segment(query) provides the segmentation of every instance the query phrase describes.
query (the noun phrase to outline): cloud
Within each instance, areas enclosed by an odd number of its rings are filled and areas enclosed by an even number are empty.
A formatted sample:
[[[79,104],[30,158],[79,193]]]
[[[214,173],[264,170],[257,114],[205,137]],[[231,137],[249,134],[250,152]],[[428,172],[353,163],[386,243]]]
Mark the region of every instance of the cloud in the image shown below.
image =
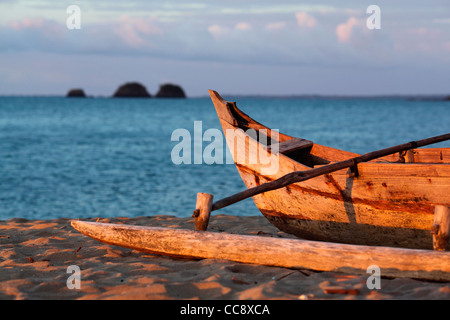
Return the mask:
[[[225,35],[229,32],[229,29],[226,27],[221,26],[217,24],[213,24],[215,25],[212,25],[207,28],[209,33],[215,37],[219,37]]]
[[[18,20],[10,21],[7,25],[0,27],[0,51],[11,51],[36,50],[45,49],[45,45],[51,48],[55,48],[61,45],[61,41],[67,28],[65,24],[61,25],[55,22],[39,17],[31,17]]]
[[[296,15],[297,24],[301,27],[313,28],[317,25],[317,21],[314,17],[309,15],[305,12],[297,12]]]
[[[410,56],[419,53],[423,54],[434,55],[438,52],[441,54],[441,57],[445,57],[447,61],[450,61],[448,54],[449,48],[448,43],[450,43],[450,31],[449,27],[430,24],[426,26],[408,28],[401,33],[395,36],[395,50],[399,53]]]
[[[428,53],[438,56],[448,52],[448,24],[427,19],[427,23],[418,24],[414,29],[409,21],[413,21],[414,14],[401,20],[385,14],[382,30],[369,30],[365,27],[366,11],[349,8],[338,8],[327,6],[310,6],[266,3],[262,7],[246,2],[241,7],[239,1],[227,2],[227,6],[235,7],[238,12],[222,13],[227,7],[214,2],[199,2],[195,5],[182,5],[182,0],[175,0],[169,4],[161,2],[148,2],[141,0],[139,8],[146,8],[140,11],[133,5],[125,6],[103,1],[93,3],[92,7],[82,6],[81,30],[68,30],[65,23],[67,15],[63,5],[58,19],[44,14],[31,17],[12,18],[0,26],[0,52],[34,51],[67,54],[96,54],[106,56],[142,56],[183,61],[201,61],[230,62],[273,65],[319,65],[323,66],[369,64],[373,61],[392,60],[393,52],[406,53],[412,57],[417,57],[428,48]],[[414,30],[422,34],[426,28],[427,35],[409,34],[407,30]],[[432,37],[430,32],[433,26],[439,33]],[[99,13],[103,5],[106,11]]]
[[[0,26],[0,51],[16,51],[31,50],[45,52],[70,53],[100,53],[113,54],[136,53],[141,49],[143,54],[154,48],[158,39],[164,35],[164,31],[157,18],[153,16],[144,17],[136,16],[122,15],[117,18],[108,22],[101,22],[93,24],[83,23],[83,18],[80,30],[68,30],[65,21],[56,21],[39,17],[31,17],[10,21],[6,26]]]
[[[156,18],[133,17],[126,15],[122,15],[116,22],[113,26],[112,30],[123,42],[134,48],[138,48],[150,43],[147,36],[158,35],[162,35],[164,32],[160,27],[156,25]]]
[[[156,34],[160,35],[163,34],[163,30],[157,25],[158,18],[153,16],[147,17],[137,17],[126,15],[121,15],[117,21],[118,25],[127,25],[133,27],[137,31],[141,33],[149,35]]]
[[[45,20],[43,18],[37,17],[33,17],[35,18],[25,18],[21,20],[18,20],[12,21],[8,24],[10,28],[17,31],[20,30],[32,28],[41,28],[45,25]]]
[[[285,28],[287,24],[286,23],[285,21],[277,21],[279,22],[275,22],[266,24],[265,29],[270,30],[280,30]]]
[[[352,35],[353,29],[353,28],[362,24],[358,19],[354,17],[351,17],[344,23],[339,24],[336,28],[336,34],[338,38],[339,42],[349,42]]]
[[[244,22],[240,22],[235,25],[235,29],[238,30],[251,30],[252,28],[252,26],[248,23]]]

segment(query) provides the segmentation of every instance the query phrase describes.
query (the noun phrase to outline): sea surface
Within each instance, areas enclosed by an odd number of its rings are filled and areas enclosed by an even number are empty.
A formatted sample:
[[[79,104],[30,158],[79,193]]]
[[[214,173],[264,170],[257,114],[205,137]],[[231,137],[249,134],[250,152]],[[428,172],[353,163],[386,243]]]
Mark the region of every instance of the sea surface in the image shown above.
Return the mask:
[[[186,129],[191,135],[192,142],[202,143],[202,151],[211,143],[194,134],[194,121],[202,121],[202,131],[221,128],[210,98],[168,99],[68,98],[62,97],[0,97],[0,219],[20,218],[35,219],[106,217],[130,217],[162,214],[183,217],[190,216],[195,206],[197,192],[212,193],[216,200],[246,189],[234,165],[230,164],[194,164],[193,146],[191,164],[174,164],[171,157],[172,149],[181,142],[172,140],[172,133],[178,129]],[[450,102],[417,100],[402,98],[333,98],[301,97],[294,98],[234,97],[225,95],[224,99],[237,101],[239,107],[258,121],[283,133],[308,139],[318,143],[359,153],[364,153],[394,145],[450,132]],[[253,200],[249,199],[216,212],[237,215],[259,215]],[[449,141],[433,147],[450,147]]]

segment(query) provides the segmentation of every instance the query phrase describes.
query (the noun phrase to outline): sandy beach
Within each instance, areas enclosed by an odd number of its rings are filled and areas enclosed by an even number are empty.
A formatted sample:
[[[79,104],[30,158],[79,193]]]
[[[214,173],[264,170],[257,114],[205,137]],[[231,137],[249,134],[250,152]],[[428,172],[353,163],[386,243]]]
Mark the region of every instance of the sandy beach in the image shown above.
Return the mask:
[[[194,300],[217,299],[261,300],[272,299],[300,300],[323,299],[376,299],[450,299],[450,283],[427,282],[410,279],[381,279],[381,289],[368,289],[366,283],[368,277],[349,274],[289,269],[237,263],[225,260],[200,260],[178,259],[146,254],[136,251],[104,244],[83,235],[70,226],[70,219],[40,220],[29,220],[16,218],[0,222],[0,299],[85,299],[89,300],[106,299],[190,299]],[[243,217],[220,215],[211,217],[209,230],[213,231],[279,237],[291,237],[275,229],[262,217]],[[193,219],[162,216],[105,219],[101,218],[85,219],[92,221],[193,229]],[[77,266],[80,270],[80,288],[69,289],[66,282],[73,273],[68,273],[68,266]]]

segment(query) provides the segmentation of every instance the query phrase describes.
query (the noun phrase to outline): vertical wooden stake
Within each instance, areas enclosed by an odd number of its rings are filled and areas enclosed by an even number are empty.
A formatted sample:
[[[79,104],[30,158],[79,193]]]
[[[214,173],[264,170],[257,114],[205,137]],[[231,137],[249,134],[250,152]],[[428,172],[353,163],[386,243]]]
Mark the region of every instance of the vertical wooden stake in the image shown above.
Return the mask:
[[[431,231],[433,238],[433,249],[439,251],[443,251],[447,250],[449,240],[450,226],[450,207],[443,206],[438,204],[435,208],[434,221]]]
[[[209,221],[212,207],[213,199],[213,195],[205,193],[197,193],[196,211],[195,209],[193,216],[195,219],[195,230],[206,231]]]

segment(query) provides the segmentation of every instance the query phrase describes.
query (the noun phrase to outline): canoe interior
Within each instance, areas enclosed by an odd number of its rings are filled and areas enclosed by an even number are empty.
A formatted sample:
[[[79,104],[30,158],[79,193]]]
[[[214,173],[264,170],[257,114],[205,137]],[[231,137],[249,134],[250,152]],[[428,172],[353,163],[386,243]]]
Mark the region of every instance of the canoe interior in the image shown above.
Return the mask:
[[[359,155],[359,154],[346,151],[317,144],[313,144],[312,147],[292,152],[284,153],[284,155],[302,164],[312,168],[317,165],[324,165],[333,162],[342,161]],[[229,111],[234,119],[234,126],[240,128],[244,131],[251,129],[256,130],[257,136],[257,142],[267,146],[277,142],[272,140],[270,135],[270,129],[253,119],[238,108],[235,102],[225,102],[229,107]],[[428,164],[450,163],[450,148],[424,148],[412,150],[414,157],[414,163],[430,163]],[[391,162],[396,163],[404,161],[398,153],[373,160],[373,162]],[[294,139],[293,137],[279,132],[279,143]],[[268,137],[262,137],[261,129],[266,129],[269,133]]]
[[[413,150],[406,154],[395,154],[357,165],[357,176],[350,176],[351,170],[342,170],[252,197],[254,202],[263,215],[279,229],[305,239],[359,244],[432,249],[431,229],[435,205],[450,206],[450,148],[423,148]],[[256,121],[239,109],[234,102],[225,101],[217,92],[209,91],[225,135],[228,129],[241,129],[247,140],[245,148],[230,150],[234,158],[239,174],[248,188],[272,181],[290,172],[305,170],[358,156],[358,154],[322,145],[280,133],[277,140],[273,137],[269,128]],[[272,175],[263,175],[261,164],[241,163],[236,158],[242,153],[248,153],[259,148],[267,149],[268,154],[272,152],[272,145],[279,143],[279,171]],[[256,131],[256,136],[246,135],[249,129]]]

